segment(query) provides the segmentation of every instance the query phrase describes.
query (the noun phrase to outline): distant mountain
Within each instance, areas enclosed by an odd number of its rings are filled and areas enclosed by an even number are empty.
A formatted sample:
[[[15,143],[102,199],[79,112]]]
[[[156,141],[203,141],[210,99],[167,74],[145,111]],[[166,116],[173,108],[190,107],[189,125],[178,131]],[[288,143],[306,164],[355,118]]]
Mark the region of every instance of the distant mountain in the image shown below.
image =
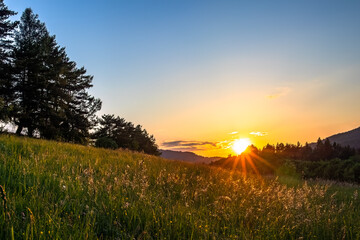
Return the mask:
[[[332,144],[334,142],[341,145],[344,146],[350,145],[349,146],[356,149],[360,149],[360,127],[349,131],[333,135],[324,139],[324,140],[328,138]],[[316,144],[317,143],[312,143],[311,146],[315,146]]]
[[[169,150],[160,150],[161,152],[161,157],[172,160],[176,160],[188,162],[193,163],[203,163],[208,164],[214,161],[221,159],[221,157],[206,157],[200,156],[194,153],[190,152],[175,151]]]

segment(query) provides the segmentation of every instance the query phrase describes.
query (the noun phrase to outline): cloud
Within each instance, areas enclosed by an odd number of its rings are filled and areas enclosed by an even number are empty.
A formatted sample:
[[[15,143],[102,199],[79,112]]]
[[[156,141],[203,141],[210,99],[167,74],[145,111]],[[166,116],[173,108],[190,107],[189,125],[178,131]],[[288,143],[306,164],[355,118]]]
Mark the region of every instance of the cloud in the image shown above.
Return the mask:
[[[232,132],[227,134],[233,135],[239,133],[236,131]]]
[[[218,143],[219,148],[223,149],[227,149],[231,148],[232,144],[234,140],[224,140],[226,141],[222,141]]]
[[[177,151],[186,152],[190,152],[202,150],[203,149],[200,149],[196,147],[177,147],[173,148],[167,148],[167,150]]]
[[[277,88],[276,88],[274,92],[272,94],[265,96],[269,99],[275,99],[280,97],[283,96],[287,95],[291,90],[291,88],[287,87],[279,87]]]
[[[266,132],[252,132],[249,134],[257,136],[265,136],[269,134]]]
[[[188,151],[203,150],[214,149],[218,148],[217,144],[219,144],[217,142],[203,141],[189,141],[179,140],[177,141],[173,141],[163,142],[161,145],[166,148],[169,148],[175,150],[183,150]]]

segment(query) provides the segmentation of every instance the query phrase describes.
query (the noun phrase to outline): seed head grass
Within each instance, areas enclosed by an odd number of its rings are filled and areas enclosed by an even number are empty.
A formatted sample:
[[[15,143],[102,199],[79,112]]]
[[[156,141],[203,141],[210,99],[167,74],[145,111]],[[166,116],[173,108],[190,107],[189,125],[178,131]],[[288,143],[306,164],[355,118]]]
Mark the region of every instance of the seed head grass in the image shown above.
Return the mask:
[[[53,239],[360,239],[360,201],[358,196],[359,186],[340,184],[334,182],[314,181],[308,182],[300,180],[298,185],[287,184],[274,177],[269,177],[263,180],[250,176],[245,177],[239,173],[208,166],[188,164],[125,150],[108,150],[57,142],[2,135],[0,139],[0,192],[2,204],[0,211],[0,239]]]

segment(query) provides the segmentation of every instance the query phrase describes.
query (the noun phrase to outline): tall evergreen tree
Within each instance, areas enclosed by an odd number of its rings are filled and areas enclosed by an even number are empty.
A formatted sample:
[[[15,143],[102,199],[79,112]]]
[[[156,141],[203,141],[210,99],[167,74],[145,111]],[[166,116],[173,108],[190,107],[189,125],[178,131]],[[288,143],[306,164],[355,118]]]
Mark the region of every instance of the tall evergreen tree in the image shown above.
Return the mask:
[[[109,138],[114,140],[119,147],[124,148],[132,149],[133,151],[132,142],[132,134],[134,127],[132,123],[130,122],[126,122],[125,118],[115,117],[114,115],[104,114],[99,120],[99,127],[93,136],[97,139],[104,138]]]
[[[63,138],[67,141],[79,143],[86,143],[87,139],[90,138],[89,130],[96,125],[96,112],[101,109],[101,100],[93,97],[86,90],[92,87],[92,81],[93,77],[89,75],[86,75],[86,70],[83,68],[77,69],[75,62],[67,61],[67,70],[65,74],[66,83],[68,84],[62,85],[64,92],[68,94],[63,99],[63,104],[65,105],[64,112],[66,120],[65,122],[61,123],[60,127],[63,134]]]
[[[95,125],[95,114],[101,107],[101,101],[90,95],[87,91],[92,85],[92,76],[86,74],[85,68],[77,68],[76,63],[70,60],[67,56],[64,48],[62,48],[55,42],[55,36],[50,36],[44,24],[38,19],[38,15],[34,14],[31,9],[26,9],[21,18],[20,28],[15,38],[16,46],[14,53],[16,74],[16,82],[15,86],[16,94],[16,107],[12,115],[15,123],[18,125],[17,133],[20,134],[23,128],[27,128],[28,136],[33,136],[36,130],[41,138],[64,140],[77,143],[85,143],[89,137],[89,129]]]
[[[16,74],[15,94],[16,98],[16,107],[12,115],[15,123],[18,127],[16,133],[21,135],[23,128],[27,128],[29,137],[33,135],[39,121],[39,114],[40,104],[42,97],[43,90],[46,86],[46,80],[44,77],[44,72],[46,72],[46,68],[44,56],[45,49],[44,42],[48,35],[48,33],[44,23],[39,22],[38,15],[34,14],[30,8],[27,8],[21,17],[20,28],[15,37],[14,61]]]
[[[13,11],[9,10],[2,0],[0,0],[0,121],[7,121],[8,117],[9,111],[13,102],[13,89],[12,68],[11,61],[12,39],[13,33],[15,28],[18,23],[16,22],[11,22],[8,18],[17,14]]]
[[[306,142],[304,147],[300,150],[301,152],[301,158],[305,160],[313,160],[312,157],[313,150],[309,144],[307,143],[309,142]]]

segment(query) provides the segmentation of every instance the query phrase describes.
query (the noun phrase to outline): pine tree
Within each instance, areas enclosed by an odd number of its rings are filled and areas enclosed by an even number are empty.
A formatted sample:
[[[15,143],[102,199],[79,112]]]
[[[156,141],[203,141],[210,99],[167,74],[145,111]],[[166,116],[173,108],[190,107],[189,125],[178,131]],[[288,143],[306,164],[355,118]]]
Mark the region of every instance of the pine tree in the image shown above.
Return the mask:
[[[19,31],[16,33],[15,40],[14,60],[16,74],[15,93],[16,100],[15,108],[12,116],[16,125],[18,125],[16,133],[21,135],[23,128],[27,128],[29,136],[33,136],[39,120],[40,103],[41,103],[43,91],[46,86],[46,80],[43,73],[46,72],[46,67],[44,63],[44,54],[45,50],[43,44],[48,34],[45,24],[40,22],[37,15],[35,15],[29,7],[24,12],[21,18]]]
[[[132,134],[134,126],[131,122],[126,122],[125,118],[115,117],[114,115],[104,114],[99,120],[99,127],[93,136],[97,139],[104,138],[109,138],[114,140],[118,146],[122,148],[133,149],[132,146]]]
[[[67,84],[63,85],[63,89],[67,95],[64,99],[65,109],[64,113],[67,120],[61,126],[63,137],[66,141],[85,144],[90,137],[89,130],[96,125],[96,112],[101,109],[101,100],[95,98],[88,93],[87,90],[92,87],[92,81],[93,77],[89,75],[86,75],[86,70],[83,68],[77,69],[75,62],[67,62],[68,67],[65,76]]]
[[[41,138],[61,140],[77,143],[86,143],[90,136],[89,131],[96,123],[95,114],[101,107],[101,101],[90,95],[86,90],[92,87],[92,76],[86,74],[85,68],[77,68],[76,63],[70,60],[67,56],[64,48],[62,48],[56,43],[55,36],[50,36],[44,24],[38,19],[38,15],[34,14],[31,9],[26,9],[21,18],[20,29],[15,38],[16,46],[14,52],[16,75],[16,82],[15,86],[16,94],[16,107],[13,113],[14,122],[18,125],[17,133],[20,134],[24,128],[27,128],[28,136],[34,136],[35,131]]]
[[[11,22],[8,18],[17,14],[13,11],[9,10],[2,0],[0,0],[0,121],[7,121],[10,109],[11,109],[14,97],[13,92],[13,86],[11,58],[12,42],[12,38],[14,30],[18,23],[16,22]]]
[[[112,148],[112,144],[104,143],[106,138],[106,142],[114,141],[118,147],[124,148],[136,151],[141,151],[148,154],[157,155],[161,155],[155,142],[155,138],[146,131],[141,125],[134,126],[134,124],[130,122],[126,122],[126,120],[122,118],[111,115],[103,115],[99,121],[100,126],[94,134],[94,138],[97,139],[95,144],[100,147],[104,147],[108,144],[109,148]]]
[[[310,161],[308,160],[313,160],[312,157],[313,150],[309,144],[308,143],[307,141],[305,145],[301,150],[301,158],[304,160]]]
[[[37,126],[42,138],[61,140],[63,135],[59,126],[66,121],[63,100],[67,95],[62,86],[67,84],[63,74],[65,72],[64,67],[64,63],[68,60],[64,48],[60,48],[57,44],[54,36],[49,36],[44,39],[43,45],[44,50],[45,61],[48,69],[43,73],[46,80],[46,87],[40,91],[42,91],[42,97],[40,101],[39,121]]]
[[[324,148],[323,152],[324,156],[322,157],[326,160],[329,160],[334,157],[334,153],[333,148],[331,144],[329,139],[327,137],[324,142],[324,144],[323,148]]]

